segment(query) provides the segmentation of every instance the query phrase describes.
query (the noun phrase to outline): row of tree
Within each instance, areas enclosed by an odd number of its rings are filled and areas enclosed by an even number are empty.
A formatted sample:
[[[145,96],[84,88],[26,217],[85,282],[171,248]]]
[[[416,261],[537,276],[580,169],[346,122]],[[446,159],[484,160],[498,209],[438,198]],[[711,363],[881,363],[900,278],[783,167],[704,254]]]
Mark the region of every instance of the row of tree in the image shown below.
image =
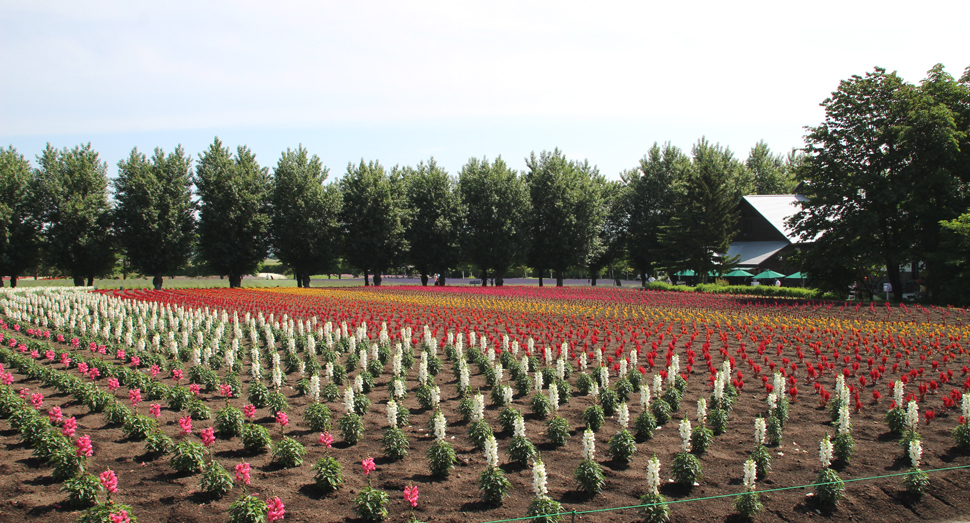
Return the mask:
[[[0,273],[16,279],[44,263],[81,284],[111,270],[120,258],[127,271],[153,276],[157,288],[165,276],[192,262],[203,265],[209,273],[228,276],[230,286],[238,286],[242,277],[255,272],[268,254],[277,257],[295,276],[300,286],[309,285],[310,275],[333,272],[341,262],[380,284],[383,273],[410,265],[427,285],[429,274],[444,274],[464,263],[478,268],[484,286],[491,277],[498,286],[513,266],[528,265],[541,277],[554,272],[559,286],[567,268],[586,268],[594,281],[604,268],[627,259],[643,277],[659,269],[693,269],[703,274],[726,261],[710,254],[726,252],[736,222],[735,206],[742,194],[789,192],[801,155],[774,156],[764,142],[757,143],[744,163],[727,148],[700,139],[689,155],[669,144],[653,146],[636,168],[623,172],[620,180],[608,180],[586,161],[570,161],[558,150],[529,155],[525,173],[514,172],[502,159],[471,159],[452,177],[433,158],[414,167],[385,168],[376,161],[350,164],[342,178],[328,184],[329,170],[303,147],[283,152],[271,174],[244,145],[232,151],[217,138],[195,161],[180,147],[169,153],[157,148],[151,158],[135,149],[118,166],[117,176],[109,183],[106,166],[88,144],[61,150],[48,146],[38,157],[36,169],[12,147],[0,151]]]

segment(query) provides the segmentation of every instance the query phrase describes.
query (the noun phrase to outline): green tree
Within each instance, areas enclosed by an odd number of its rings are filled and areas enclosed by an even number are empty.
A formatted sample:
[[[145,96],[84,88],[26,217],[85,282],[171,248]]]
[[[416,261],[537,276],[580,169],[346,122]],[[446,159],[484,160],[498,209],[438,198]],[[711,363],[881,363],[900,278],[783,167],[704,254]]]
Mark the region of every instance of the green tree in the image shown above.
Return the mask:
[[[88,285],[93,285],[93,279],[111,270],[115,263],[115,254],[111,226],[111,211],[107,196],[107,166],[89,144],[69,149],[56,150],[49,143],[38,159],[39,168],[35,171],[38,184],[38,201],[43,224],[44,252],[52,266],[64,273],[72,276],[76,286],[82,286],[86,277]]]
[[[420,274],[422,285],[427,285],[428,275],[436,272],[445,273],[459,264],[461,259],[460,237],[464,212],[456,181],[431,158],[427,164],[420,162],[416,169],[404,169],[407,204],[410,214],[406,235],[410,247],[408,258],[410,262]],[[442,274],[439,278],[439,283],[444,284],[446,276]]]
[[[235,156],[217,137],[200,157],[196,171],[195,182],[199,196],[199,256],[214,273],[228,276],[230,287],[240,287],[242,276],[255,273],[266,256],[268,249],[268,228],[269,224],[268,201],[270,186],[268,170],[259,166],[254,153],[244,146],[238,146]]]
[[[500,156],[491,163],[486,159],[471,158],[463,167],[459,179],[459,191],[467,211],[463,240],[464,244],[463,251],[470,262],[482,271],[482,286],[487,285],[489,273],[494,275],[496,285],[502,285],[504,275],[512,265],[523,257],[528,240],[527,218],[530,204],[528,187],[525,180],[507,166]]]
[[[668,142],[661,147],[656,142],[641,160],[638,168],[625,171],[620,175],[626,189],[624,206],[627,218],[626,251],[632,264],[640,276],[642,284],[646,284],[647,276],[664,265],[665,255],[660,239],[662,228],[669,224],[677,202],[676,188],[690,169],[690,158],[679,149]]]
[[[745,165],[752,175],[754,183],[754,194],[764,195],[783,194],[789,194],[794,187],[789,169],[788,171],[785,156],[772,154],[766,142],[760,140],[749,152]]]
[[[40,224],[38,216],[38,210],[34,196],[36,189],[34,174],[28,161],[11,146],[7,149],[0,149],[0,275],[8,275],[11,279],[11,286],[16,287],[18,277],[37,266],[39,256],[39,236]],[[4,285],[0,278],[0,286]]]
[[[599,175],[598,170],[587,163],[568,162],[558,148],[552,152],[542,151],[537,157],[534,151],[526,161],[529,172],[524,176],[529,188],[531,208],[528,221],[530,234],[528,255],[529,263],[539,274],[539,285],[542,286],[544,271],[551,269],[555,271],[557,286],[563,286],[564,271],[571,266],[584,266],[587,255],[593,246],[605,217],[605,210],[600,201],[600,194],[592,178]]]
[[[402,261],[408,249],[408,245],[405,235],[407,217],[402,179],[398,172],[390,174],[376,161],[365,163],[362,159],[359,165],[348,164],[347,171],[341,181],[343,200],[342,216],[345,236],[344,251],[346,260],[364,273],[366,286],[370,284],[367,274],[374,273],[374,285],[381,285],[381,275],[385,270],[396,266]]]
[[[702,138],[692,148],[692,163],[684,178],[676,186],[676,204],[669,225],[662,227],[661,240],[670,270],[693,270],[700,282],[706,281],[710,272],[724,271],[735,262],[727,258],[726,254],[736,229],[738,217],[737,204],[747,186],[745,169],[728,148],[713,144]]]
[[[333,271],[339,256],[340,234],[340,218],[342,198],[337,184],[325,184],[329,171],[315,154],[311,156],[301,144],[296,150],[287,149],[281,156],[273,175],[273,184],[270,196],[271,209],[270,234],[273,251],[281,262],[293,270],[298,287],[310,287],[310,274],[317,274]]]
[[[604,268],[611,266],[623,257],[625,244],[627,225],[627,217],[625,204],[627,187],[617,180],[606,180],[601,174],[591,178],[598,193],[603,212],[603,219],[587,254],[585,265],[589,273],[591,285],[596,286],[598,276]]]
[[[965,304],[970,303],[970,210],[955,219],[941,222],[942,232],[942,241],[941,262],[946,264],[951,278],[948,285],[943,288],[940,296],[946,303],[959,304]]]
[[[919,89],[880,67],[862,77],[855,76],[840,83],[839,89],[823,102],[827,118],[819,126],[810,128],[806,140],[807,162],[800,172],[808,199],[789,222],[805,241],[815,240],[816,248],[839,250],[858,267],[884,266],[896,300],[902,299],[903,290],[899,270],[900,264],[923,251],[934,252],[939,242],[939,221],[957,216],[965,206],[966,183],[958,174],[959,146],[962,135],[957,126],[952,109],[934,98],[932,91],[950,81],[938,76]],[[817,265],[808,272],[819,272]]]
[[[194,239],[196,206],[192,199],[191,187],[192,183],[191,159],[180,146],[167,156],[161,148],[156,148],[151,161],[135,147],[127,160],[120,160],[118,177],[113,181],[115,195],[114,224],[120,246],[132,267],[143,274],[152,275],[155,289],[162,289],[164,274],[171,273],[184,267],[192,254]]]

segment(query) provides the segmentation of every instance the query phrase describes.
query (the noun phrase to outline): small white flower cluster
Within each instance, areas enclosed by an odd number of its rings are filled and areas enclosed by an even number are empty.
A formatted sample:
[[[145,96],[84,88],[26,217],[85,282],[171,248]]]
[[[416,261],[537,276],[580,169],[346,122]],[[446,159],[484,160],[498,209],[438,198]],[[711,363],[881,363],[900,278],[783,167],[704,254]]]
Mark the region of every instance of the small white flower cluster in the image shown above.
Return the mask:
[[[847,434],[851,432],[850,411],[849,412],[848,402],[845,402],[840,405],[839,413],[838,426],[838,434]]]
[[[439,386],[435,384],[431,386],[431,408],[437,408],[440,403],[440,390]]]
[[[426,354],[427,356],[427,352],[422,352],[422,356],[419,362],[418,373],[418,378],[419,386],[425,386],[428,379],[428,364]]]
[[[718,405],[723,405],[723,400],[724,392],[727,381],[727,377],[729,374],[724,372],[723,370],[719,370],[716,374],[715,378],[714,389],[713,393]]]
[[[401,349],[401,345],[399,342],[396,346],[392,359],[392,371],[395,376],[401,376],[403,368],[403,354]]]
[[[472,397],[472,421],[477,423],[483,420],[484,416],[484,395],[480,393],[477,394]]]
[[[592,461],[595,459],[595,434],[587,427],[583,435],[583,460]]]
[[[699,424],[704,425],[706,424],[707,409],[706,398],[700,398],[697,402],[697,420]]]
[[[504,368],[500,360],[494,365],[495,377],[496,383],[501,383],[504,378]]]
[[[919,408],[915,400],[911,400],[907,406],[906,419],[906,425],[909,430],[916,431],[918,426],[919,418]]]
[[[691,424],[689,419],[683,419],[679,425],[679,433],[682,439],[682,451],[686,453],[689,451],[690,445],[690,440],[692,431]]]
[[[562,356],[556,361],[556,375],[558,379],[563,380],[565,379],[566,367],[566,363],[564,355],[569,353],[564,351]]]
[[[767,395],[767,402],[769,410],[772,411],[776,410],[778,402],[778,398],[777,393],[773,392]]]
[[[515,418],[513,425],[513,436],[515,437],[526,438],[525,427],[524,418],[520,415]]]
[[[587,357],[585,350],[580,353],[579,364],[579,369],[580,371],[584,371],[587,367],[588,366]]]
[[[470,378],[469,372],[467,364],[464,360],[460,360],[461,364],[459,371],[459,386],[462,390],[466,390],[469,386],[469,382]]]
[[[590,395],[596,399],[599,395],[599,387],[596,381],[592,381],[590,388]]]
[[[393,380],[394,397],[398,399],[403,398],[405,394],[405,383],[403,378],[399,377]]]
[[[506,385],[502,386],[502,390],[503,404],[508,405],[512,403],[513,397],[513,390],[510,386]]]
[[[393,399],[389,399],[387,403],[387,420],[390,427],[395,427],[397,424],[397,413],[398,409],[397,404]]]
[[[282,376],[283,374],[281,366],[280,358],[279,354],[274,352],[272,355],[272,383],[275,388],[279,389],[282,384]]]
[[[909,442],[908,452],[913,468],[919,468],[920,460],[921,462],[922,448],[921,441],[918,439],[914,439]]]
[[[554,383],[550,383],[548,391],[548,395],[551,407],[554,412],[559,410],[559,395],[558,386]]]
[[[773,389],[775,393],[777,393],[779,398],[783,398],[786,391],[786,382],[784,378],[780,372],[775,372],[773,380]]]
[[[622,359],[620,362],[619,373],[618,375],[620,379],[625,378],[628,372],[628,363],[626,359]]]
[[[320,379],[319,375],[315,374],[310,377],[309,383],[309,394],[314,402],[319,402],[320,396]]]
[[[673,387],[676,383],[676,378],[680,371],[680,362],[679,355],[674,355],[672,356],[670,364],[667,370],[668,373],[667,380],[668,387]]]
[[[904,385],[901,380],[894,382],[893,387],[893,394],[894,400],[896,407],[901,409],[903,407],[904,389]]]
[[[605,366],[599,367],[600,379],[601,386],[604,388],[609,388],[609,369]]]
[[[498,466],[498,456],[497,443],[493,435],[489,434],[485,442],[485,448],[484,450],[487,464],[490,468],[494,468]]]
[[[823,468],[829,467],[832,461],[834,449],[827,433],[824,438],[820,443],[819,450],[819,458]]]
[[[446,419],[439,409],[434,416],[434,431],[435,437],[437,441],[442,441],[445,439],[446,429]]]
[[[544,385],[544,379],[541,370],[537,369],[536,368],[534,382],[534,387],[536,392],[541,392]]]
[[[648,410],[651,400],[651,396],[650,389],[647,386],[641,387],[640,394],[640,404],[644,411]]]
[[[654,396],[660,397],[662,392],[662,377],[658,374],[654,374],[652,382],[652,392]]]
[[[647,465],[646,480],[648,493],[655,496],[659,494],[660,478],[659,471],[660,473],[660,463],[658,458],[654,455],[648,462]]]
[[[349,386],[345,388],[344,398],[344,402],[345,412],[349,413],[354,412],[354,391],[352,387]]]
[[[766,438],[766,422],[764,418],[759,417],[755,419],[754,426],[754,431],[755,441],[756,445],[764,445]]]
[[[744,464],[744,472],[743,483],[745,490],[749,492],[755,490],[757,473],[757,466],[754,460],[748,459]]]
[[[545,466],[542,462],[538,460],[534,462],[533,469],[533,488],[537,497],[544,496],[547,494],[547,487],[546,482],[547,482]]]
[[[363,373],[358,373],[355,377],[353,384],[354,391],[357,393],[362,393],[363,391],[364,380]]]
[[[627,428],[629,423],[629,411],[627,403],[624,402],[619,405],[618,410],[618,422],[622,430]]]
[[[970,394],[964,393],[962,397],[962,401],[961,405],[962,413],[966,422],[970,424]]]

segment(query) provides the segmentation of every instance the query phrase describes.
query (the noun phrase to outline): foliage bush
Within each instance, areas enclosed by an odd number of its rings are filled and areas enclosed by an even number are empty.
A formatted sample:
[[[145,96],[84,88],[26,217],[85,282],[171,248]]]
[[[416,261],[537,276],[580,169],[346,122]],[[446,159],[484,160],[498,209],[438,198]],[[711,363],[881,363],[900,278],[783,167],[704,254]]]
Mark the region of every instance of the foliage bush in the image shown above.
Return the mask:
[[[202,470],[204,463],[204,451],[203,447],[200,443],[188,441],[183,441],[175,445],[170,460],[170,464],[177,472],[184,473],[196,473]]]
[[[233,478],[217,460],[213,460],[204,465],[200,482],[200,490],[205,493],[215,497],[221,497],[233,489]]]
[[[241,435],[245,451],[252,453],[265,451],[268,446],[272,443],[269,433],[265,428],[260,425],[253,423],[249,423],[245,425]]]
[[[327,455],[320,458],[313,468],[315,472],[314,478],[316,486],[325,492],[331,492],[337,490],[344,482],[340,465],[338,461],[331,456]]]
[[[301,443],[294,439],[289,437],[284,437],[273,444],[272,457],[272,462],[286,468],[294,468],[300,466],[303,462],[303,458],[308,453],[305,447]]]

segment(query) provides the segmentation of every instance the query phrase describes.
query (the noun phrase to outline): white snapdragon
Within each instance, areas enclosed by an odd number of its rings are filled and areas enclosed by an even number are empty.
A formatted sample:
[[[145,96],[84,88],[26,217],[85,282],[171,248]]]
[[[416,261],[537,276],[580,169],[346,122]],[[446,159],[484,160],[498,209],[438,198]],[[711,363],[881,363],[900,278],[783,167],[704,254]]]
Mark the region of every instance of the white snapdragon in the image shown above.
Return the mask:
[[[320,397],[320,379],[319,375],[315,374],[310,377],[309,383],[309,394],[314,402],[318,402]]]
[[[704,398],[700,398],[697,402],[697,420],[699,424],[704,425],[706,424],[707,408],[706,400]]]
[[[849,413],[848,403],[842,403],[839,410],[838,431],[839,434],[847,434],[851,432],[850,411]]]
[[[909,442],[908,452],[911,463],[914,468],[919,468],[922,452],[922,445],[920,439],[914,439]]]
[[[579,369],[581,372],[585,370],[588,366],[587,357],[585,350],[584,350],[580,353],[579,364]]]
[[[595,457],[595,435],[590,428],[587,427],[583,435],[583,459],[589,461],[593,461]]]
[[[652,382],[652,392],[654,396],[660,397],[662,392],[662,377],[658,374],[654,374]]]
[[[405,393],[405,384],[403,379],[399,377],[394,380],[394,393],[395,397],[399,399],[404,397]]]
[[[547,480],[545,467],[543,463],[538,460],[534,462],[533,469],[533,488],[537,497],[547,495]]]
[[[349,386],[345,388],[344,397],[344,402],[345,412],[349,413],[354,412],[354,392],[353,387]]]
[[[904,385],[901,380],[894,382],[893,389],[893,394],[894,400],[896,407],[902,409],[903,407],[904,389]]]
[[[919,420],[919,408],[915,400],[911,400],[907,406],[906,419],[906,425],[908,429],[914,431],[917,429]]]
[[[486,462],[490,468],[494,468],[498,466],[498,458],[497,443],[493,435],[489,434],[486,439],[484,453],[485,451]]]
[[[832,461],[834,449],[827,433],[824,438],[820,443],[819,450],[819,458],[823,468],[829,467]]]
[[[440,401],[440,388],[436,384],[431,386],[431,408],[438,408]]]
[[[609,369],[605,366],[599,367],[600,379],[600,383],[603,388],[609,388]]]
[[[446,419],[439,409],[434,416],[434,431],[435,437],[437,441],[442,441],[445,439],[446,429]]]
[[[541,392],[544,385],[544,380],[543,375],[541,371],[537,369],[535,373],[534,383],[534,387],[536,392]]]
[[[500,361],[495,364],[494,368],[495,374],[495,379],[496,383],[501,383],[504,378],[504,367]]]
[[[744,489],[749,492],[754,491],[756,486],[757,470],[756,462],[752,459],[748,459],[744,464],[744,474],[743,481]]]
[[[667,370],[668,374],[667,380],[668,382],[668,386],[671,387],[676,384],[676,379],[679,373],[680,369],[680,364],[679,355],[672,355],[671,362]]]
[[[507,405],[511,404],[513,397],[513,391],[511,387],[507,385],[502,387],[503,405]]]
[[[389,399],[387,403],[387,417],[388,423],[390,427],[397,427],[397,414],[398,408],[396,403],[393,399]]]
[[[459,371],[459,385],[460,389],[465,390],[469,387],[469,382],[470,378],[467,364],[461,359],[461,365]]]
[[[559,410],[559,395],[558,386],[554,383],[550,383],[548,391],[548,395],[551,407],[554,412]]]
[[[590,388],[590,395],[596,399],[599,395],[599,387],[596,381],[592,381]]]
[[[650,389],[645,386],[641,388],[640,395],[640,401],[642,409],[645,411],[648,409],[651,401],[651,396]]]
[[[679,433],[682,439],[682,451],[686,453],[689,451],[690,445],[690,440],[692,431],[691,424],[689,419],[683,419],[679,425]]]
[[[363,374],[356,374],[353,384],[355,393],[363,393],[363,389],[364,381]]]
[[[627,403],[624,402],[619,405],[618,410],[618,422],[622,430],[623,429],[627,429],[629,422],[629,411]]]
[[[559,380],[564,380],[566,373],[566,362],[563,356],[556,360],[556,375]]]
[[[779,398],[785,397],[784,396],[786,388],[786,382],[784,378],[780,372],[775,372],[773,382],[773,390],[777,393]]]
[[[755,419],[754,426],[754,431],[755,441],[756,445],[764,445],[766,439],[766,435],[767,431],[766,422],[764,418],[759,417]]]
[[[513,437],[526,438],[524,418],[522,416],[518,416],[514,419],[513,426]]]
[[[477,423],[483,420],[484,416],[484,395],[480,393],[473,395],[472,416],[472,421]]]
[[[778,403],[778,398],[777,393],[773,392],[768,395],[767,400],[768,406],[770,411],[775,411],[777,407]]]
[[[628,370],[628,363],[626,359],[622,359],[620,362],[619,372],[618,376],[622,379],[622,378],[626,377]]]
[[[660,478],[660,463],[655,454],[649,461],[648,459],[646,477],[647,489],[648,493],[655,496],[659,494]]]

